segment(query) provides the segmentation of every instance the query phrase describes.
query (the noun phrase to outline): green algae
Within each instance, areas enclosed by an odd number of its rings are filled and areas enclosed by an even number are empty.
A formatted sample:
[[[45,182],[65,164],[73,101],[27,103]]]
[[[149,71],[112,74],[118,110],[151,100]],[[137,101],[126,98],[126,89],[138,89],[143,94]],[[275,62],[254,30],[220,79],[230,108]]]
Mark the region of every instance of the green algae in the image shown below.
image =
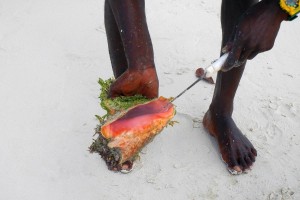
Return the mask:
[[[99,98],[101,103],[100,104],[103,109],[106,110],[108,115],[112,115],[116,112],[118,112],[126,110],[131,107],[136,105],[145,103],[151,100],[141,95],[127,96],[121,96],[113,98],[108,98],[108,94],[110,85],[115,81],[111,78],[107,80],[104,80],[100,78],[98,82],[100,84],[101,88],[101,92]]]

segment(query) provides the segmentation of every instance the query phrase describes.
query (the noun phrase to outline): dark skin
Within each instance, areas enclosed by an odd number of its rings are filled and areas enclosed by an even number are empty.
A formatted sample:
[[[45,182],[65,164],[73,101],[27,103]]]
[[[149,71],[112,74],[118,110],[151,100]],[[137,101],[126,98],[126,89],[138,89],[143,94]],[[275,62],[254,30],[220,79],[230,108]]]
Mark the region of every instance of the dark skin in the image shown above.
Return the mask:
[[[153,48],[146,21],[145,10],[145,4],[144,0],[128,0],[124,1],[114,0],[105,0],[105,24],[110,56],[114,75],[116,79],[115,83],[111,86],[109,94],[110,97],[123,96],[129,96],[137,94],[141,94],[149,98],[154,98],[158,96],[158,86],[159,84],[154,63]]]
[[[215,90],[211,105],[204,117],[203,122],[204,126],[210,134],[216,138],[223,160],[227,165],[229,170],[237,173],[241,173],[249,169],[254,164],[257,152],[249,140],[240,131],[232,118],[234,97],[244,70],[247,59],[253,59],[257,54],[271,49],[273,45],[281,24],[288,16],[279,6],[277,0],[264,0],[258,3],[258,0],[223,0],[221,9],[222,37],[222,53],[229,52],[229,56],[223,67],[222,71],[218,72]],[[109,94],[111,98],[122,95],[126,96],[130,95],[141,94],[150,98],[158,97],[158,81],[154,63],[153,48],[146,21],[144,0],[127,0],[123,1],[113,0],[105,0],[105,21],[109,50],[112,66],[116,81],[111,87]]]

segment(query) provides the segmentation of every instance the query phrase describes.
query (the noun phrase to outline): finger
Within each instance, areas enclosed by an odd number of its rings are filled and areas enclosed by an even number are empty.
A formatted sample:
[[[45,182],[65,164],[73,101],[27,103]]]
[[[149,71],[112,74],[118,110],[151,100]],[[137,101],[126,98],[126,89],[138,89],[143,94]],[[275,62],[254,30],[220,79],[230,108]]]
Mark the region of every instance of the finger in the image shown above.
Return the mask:
[[[108,94],[108,98],[114,98],[122,95],[122,91],[119,89],[117,88],[120,88],[114,85],[116,84],[112,84],[109,89]]]
[[[252,60],[259,52],[253,52],[248,56],[248,60]]]
[[[245,63],[250,55],[252,54],[252,51],[250,50],[248,51],[243,51],[241,54],[239,61],[241,63]]]
[[[240,65],[239,60],[242,50],[242,45],[236,45],[236,47],[235,45],[231,51],[230,51],[227,59],[224,64],[222,68],[222,71],[226,72],[227,71],[228,71],[234,67],[238,66]]]
[[[117,92],[110,90],[108,94],[108,98],[112,98],[112,99],[117,97],[120,96]]]
[[[232,42],[228,42],[221,50],[222,53],[226,53],[230,51],[231,51],[233,44]]]
[[[226,42],[224,47],[221,50],[222,53],[227,53],[232,50],[233,46],[234,46],[234,42],[236,35],[237,26],[234,26],[233,30],[230,34],[229,39],[227,39],[227,42]],[[227,35],[229,33],[225,34],[227,33],[222,33]]]

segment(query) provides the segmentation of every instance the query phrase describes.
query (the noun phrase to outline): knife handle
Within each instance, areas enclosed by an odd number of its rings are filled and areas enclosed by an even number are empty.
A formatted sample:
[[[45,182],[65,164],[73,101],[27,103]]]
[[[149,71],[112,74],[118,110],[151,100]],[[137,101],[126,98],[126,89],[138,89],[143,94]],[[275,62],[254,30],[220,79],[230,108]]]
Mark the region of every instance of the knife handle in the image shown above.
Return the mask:
[[[221,70],[227,58],[229,53],[224,53],[226,54],[223,54],[220,58],[215,61],[209,66],[205,69],[205,77],[209,78],[210,77],[214,74]]]

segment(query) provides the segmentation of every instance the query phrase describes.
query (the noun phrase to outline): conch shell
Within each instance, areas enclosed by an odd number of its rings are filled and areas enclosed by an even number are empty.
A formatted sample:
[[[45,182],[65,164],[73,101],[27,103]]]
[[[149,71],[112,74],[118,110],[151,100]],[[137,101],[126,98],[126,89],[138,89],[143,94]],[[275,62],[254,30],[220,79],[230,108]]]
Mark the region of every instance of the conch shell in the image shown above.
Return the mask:
[[[170,101],[170,100],[164,97],[159,97],[159,98],[151,100],[147,102],[133,106],[123,111],[117,112],[113,115],[110,115],[107,120],[102,122],[95,132],[99,135],[90,148],[90,152],[98,152],[106,162],[110,170],[121,171],[124,164],[132,163],[135,159],[140,150],[168,125],[175,114],[175,106]]]

